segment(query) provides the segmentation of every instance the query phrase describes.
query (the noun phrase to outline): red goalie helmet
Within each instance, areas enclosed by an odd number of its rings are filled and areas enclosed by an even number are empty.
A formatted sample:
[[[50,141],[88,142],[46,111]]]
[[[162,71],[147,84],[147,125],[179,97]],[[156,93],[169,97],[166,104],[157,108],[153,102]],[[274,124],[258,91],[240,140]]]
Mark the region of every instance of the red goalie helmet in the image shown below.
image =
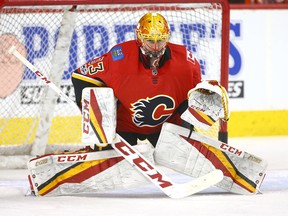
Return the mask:
[[[158,57],[164,53],[166,46],[170,36],[170,33],[169,26],[166,20],[163,16],[158,13],[147,13],[140,19],[138,23],[136,28],[136,32],[137,42],[140,47],[143,54],[148,55],[158,56]]]

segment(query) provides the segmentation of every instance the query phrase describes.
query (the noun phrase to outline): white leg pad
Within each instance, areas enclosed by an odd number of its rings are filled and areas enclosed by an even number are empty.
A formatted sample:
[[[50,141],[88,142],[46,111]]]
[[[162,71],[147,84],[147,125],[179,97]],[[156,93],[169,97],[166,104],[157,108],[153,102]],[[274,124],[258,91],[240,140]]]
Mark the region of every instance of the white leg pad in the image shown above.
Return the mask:
[[[154,156],[156,164],[160,164],[193,177],[198,177],[207,173],[215,169],[219,169],[223,172],[224,176],[223,180],[215,186],[217,186],[231,192],[241,194],[254,194],[258,192],[265,175],[267,167],[267,162],[264,160],[249,153],[243,151],[240,156],[232,153],[222,151],[211,145],[213,145],[212,141],[202,136],[197,136],[198,141],[190,138],[187,140],[189,134],[189,130],[169,123],[165,123],[162,128],[162,130],[156,146]],[[195,137],[192,133],[192,138]]]
[[[156,163],[173,169],[182,173],[190,175],[194,177],[198,177],[208,173],[215,169],[212,163],[206,158],[193,146],[189,144],[180,136],[164,128],[164,130],[162,130],[155,149],[154,157]]]
[[[38,196],[76,195],[83,194],[96,194],[100,192],[114,191],[119,189],[132,188],[145,185],[151,183],[146,178],[114,150],[109,150],[101,152],[63,153],[42,156],[38,158],[31,159],[28,163],[28,168],[30,173],[29,178],[32,191]],[[135,148],[140,152],[152,163],[154,163],[153,154],[154,148],[149,142],[144,144],[136,145]],[[102,152],[103,157],[100,156]]]

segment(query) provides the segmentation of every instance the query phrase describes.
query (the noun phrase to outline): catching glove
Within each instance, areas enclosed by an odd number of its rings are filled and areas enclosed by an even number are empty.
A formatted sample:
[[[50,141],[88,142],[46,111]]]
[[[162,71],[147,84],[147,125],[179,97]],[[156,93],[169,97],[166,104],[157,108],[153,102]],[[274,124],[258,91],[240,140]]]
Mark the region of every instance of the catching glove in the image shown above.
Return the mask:
[[[181,116],[181,118],[194,126],[204,130],[208,130],[215,122],[219,120],[219,118],[225,121],[228,121],[230,114],[228,103],[229,98],[226,91],[224,87],[220,85],[218,81],[214,80],[208,81],[202,81],[201,83],[197,84],[195,88],[191,89],[188,93],[188,108]]]

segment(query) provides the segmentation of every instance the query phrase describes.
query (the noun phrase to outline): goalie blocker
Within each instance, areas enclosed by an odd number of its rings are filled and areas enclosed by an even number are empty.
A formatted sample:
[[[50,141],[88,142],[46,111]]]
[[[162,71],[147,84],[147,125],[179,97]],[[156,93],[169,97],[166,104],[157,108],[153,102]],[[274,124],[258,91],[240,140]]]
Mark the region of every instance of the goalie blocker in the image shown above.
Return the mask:
[[[244,152],[244,157],[237,155],[223,153],[216,144],[204,137],[198,136],[193,132],[191,137],[188,139],[186,129],[175,125],[165,123],[163,127],[157,144],[155,154],[153,146],[149,143],[141,144],[135,146],[139,152],[143,154],[146,159],[149,166],[154,166],[154,160],[159,164],[166,166],[180,172],[201,179],[194,183],[186,184],[189,186],[180,187],[170,181],[171,189],[178,187],[182,189],[171,195],[172,189],[165,194],[175,198],[184,197],[188,194],[192,194],[204,189],[214,184],[229,191],[242,194],[253,193],[257,192],[264,177],[265,171],[267,166],[266,162],[259,158]],[[28,168],[30,173],[29,178],[32,189],[36,195],[65,195],[94,193],[133,187],[141,186],[149,183],[143,174],[130,163],[122,157],[114,150],[108,150],[97,152],[91,151],[88,146],[85,150],[46,155],[30,159],[28,163]],[[93,147],[96,143],[100,148],[112,142],[116,134],[115,130],[116,122],[115,106],[116,102],[114,97],[101,97],[105,94],[96,91],[105,89],[104,88],[88,89],[83,94],[83,101],[88,99],[87,104],[97,102],[96,112],[88,106],[84,105],[82,109],[86,109],[87,113],[83,115],[83,138],[84,144]],[[224,173],[224,178],[216,172],[212,171],[219,169]],[[93,130],[93,133],[84,133],[84,128]],[[208,173],[209,178],[201,177]],[[190,193],[184,191],[190,189]],[[141,165],[140,169],[145,169]],[[108,92],[112,90],[107,88]],[[163,178],[167,176],[162,175]],[[214,147],[210,146],[211,143]]]

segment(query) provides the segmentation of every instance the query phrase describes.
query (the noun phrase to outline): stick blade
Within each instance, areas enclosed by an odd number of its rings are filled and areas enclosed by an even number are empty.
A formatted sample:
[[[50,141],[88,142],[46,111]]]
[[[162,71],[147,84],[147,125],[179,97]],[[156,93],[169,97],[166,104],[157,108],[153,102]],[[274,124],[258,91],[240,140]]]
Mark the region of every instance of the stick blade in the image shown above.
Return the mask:
[[[206,189],[218,183],[222,180],[223,180],[223,174],[221,170],[217,169],[205,175],[195,179],[187,183],[183,184],[178,184],[174,186],[173,190],[169,193],[169,197],[176,199],[184,198],[190,196]]]

